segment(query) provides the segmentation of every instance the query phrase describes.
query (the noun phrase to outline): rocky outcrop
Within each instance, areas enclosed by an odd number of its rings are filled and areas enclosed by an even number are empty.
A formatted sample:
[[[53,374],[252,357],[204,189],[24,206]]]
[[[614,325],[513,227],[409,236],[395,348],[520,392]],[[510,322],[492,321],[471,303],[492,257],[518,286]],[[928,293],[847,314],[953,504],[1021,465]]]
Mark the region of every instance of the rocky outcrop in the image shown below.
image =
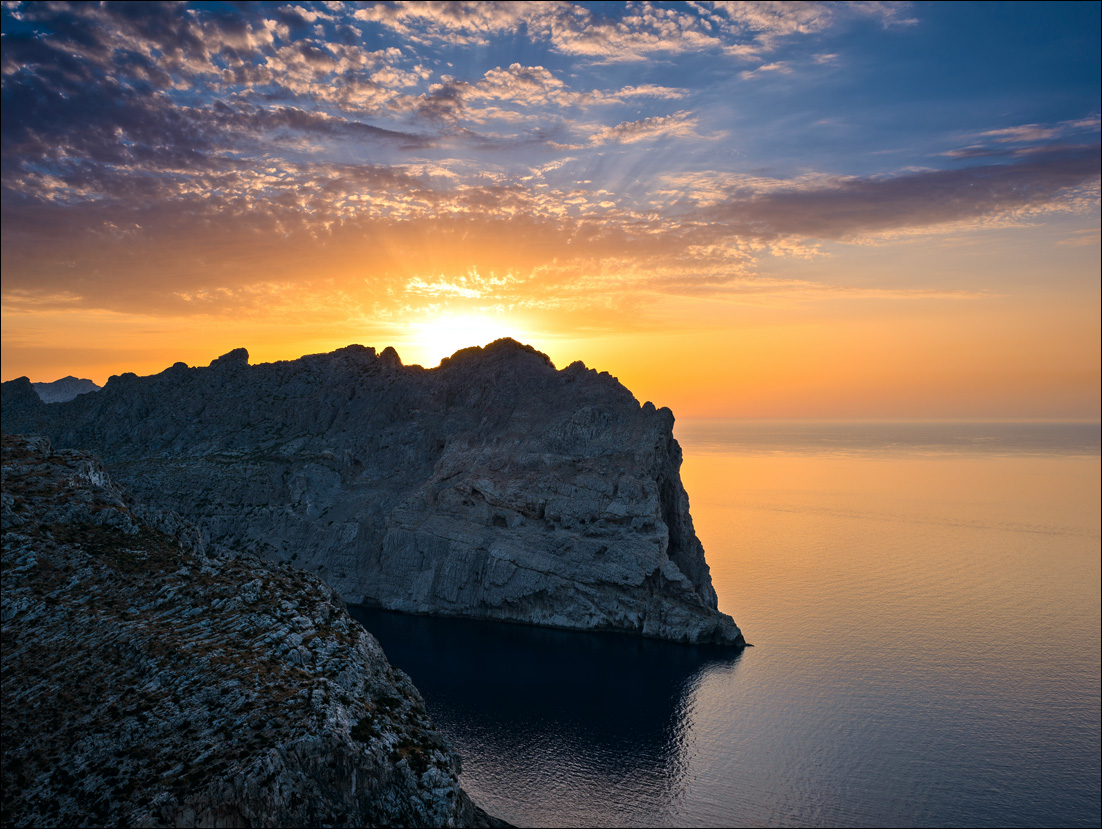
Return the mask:
[[[742,644],[741,633],[730,618],[720,612],[679,473],[681,458],[670,411],[640,404],[616,379],[576,363],[558,372],[545,355],[508,339],[458,352],[435,369],[402,366],[396,352],[354,346],[293,361],[250,366],[244,349],[235,350],[202,369],[178,363],[155,377],[113,376],[101,392],[49,407],[30,399],[25,378],[3,386],[4,428],[47,434],[60,446],[89,448],[103,457],[110,471],[143,499],[196,521],[214,550],[239,549],[315,571],[351,602],[413,612],[520,621],[570,628],[619,630],[681,641]]]
[[[141,826],[454,826],[495,824],[471,803],[457,783],[458,757],[428,720],[421,697],[406,676],[390,666],[374,638],[349,617],[340,599],[318,579],[289,567],[273,567],[251,557],[211,558],[198,554],[195,530],[174,516],[144,514],[89,455],[52,450],[45,439],[3,436],[2,747],[3,825],[40,826],[122,825]]]
[[[102,388],[90,380],[79,378],[70,375],[52,382],[40,382],[31,384],[44,403],[64,402],[72,399],[79,395],[97,391]]]

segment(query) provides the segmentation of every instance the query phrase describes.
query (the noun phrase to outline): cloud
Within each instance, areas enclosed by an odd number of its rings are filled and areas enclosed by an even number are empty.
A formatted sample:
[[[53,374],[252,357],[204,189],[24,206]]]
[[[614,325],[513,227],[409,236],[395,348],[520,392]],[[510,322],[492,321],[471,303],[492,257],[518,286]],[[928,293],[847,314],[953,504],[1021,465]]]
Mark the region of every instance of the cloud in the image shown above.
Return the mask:
[[[985,291],[876,287],[859,287],[803,280],[770,278],[752,274],[721,272],[694,274],[673,272],[651,277],[641,285],[644,289],[664,294],[717,298],[775,297],[782,296],[789,300],[814,300],[843,298],[853,300],[974,300],[991,298],[993,293]]]
[[[980,133],[981,137],[993,138],[996,142],[1011,143],[1036,142],[1050,139],[1059,136],[1061,131],[1057,128],[1045,127],[1033,124],[994,130]]]
[[[736,197],[713,205],[705,212],[737,233],[793,235],[803,237],[843,240],[870,233],[904,227],[925,227],[1015,211],[1023,208],[1053,206],[1065,192],[1097,182],[1100,173],[1099,146],[1057,153],[1009,164],[994,164],[954,170],[921,171],[890,177],[840,179],[817,188],[777,189],[748,197]]]
[[[509,302],[567,302],[578,295],[610,302],[628,284],[651,290],[732,290],[767,257],[818,257],[823,239],[853,240],[975,221],[1026,221],[1029,211],[1081,208],[1098,173],[1098,148],[1054,144],[1060,137],[1098,129],[1098,118],[987,131],[955,157],[974,166],[959,170],[911,170],[874,178],[808,172],[782,178],[714,168],[693,151],[722,133],[702,135],[693,90],[647,82],[666,77],[605,68],[604,64],[703,53],[717,60],[737,46],[756,56],[745,77],[789,72],[793,63],[760,57],[786,38],[810,36],[861,14],[890,25],[900,7],[774,4],[602,5],[457,3],[230,7],[225,15],[203,7],[55,3],[5,7],[20,24],[3,36],[2,202],[5,303],[104,307],[153,313],[261,312],[267,303],[293,305],[308,287],[336,296],[325,280],[356,285],[346,299],[369,308],[382,297],[439,302],[505,297]],[[486,43],[499,36],[557,54],[544,62],[492,64],[441,74],[440,41]],[[638,78],[638,84],[616,85],[617,76]]]
[[[766,64],[762,64],[755,69],[742,71],[740,74],[741,79],[748,80],[766,74],[774,73],[781,74],[791,74],[793,71],[789,62],[783,61],[777,61]]]
[[[575,7],[568,12],[563,8],[555,16],[541,16],[528,25],[536,35],[547,38],[557,50],[565,54],[583,57],[600,62],[638,62],[656,54],[671,55],[720,48],[723,42],[704,27],[698,17],[678,10],[647,3],[629,5],[625,14],[618,18],[595,14],[581,7]]]
[[[474,299],[500,294],[524,281],[510,274],[500,277],[493,274],[483,275],[473,268],[463,275],[449,279],[442,276],[435,279],[426,279],[420,276],[416,276],[406,282],[404,289],[405,293],[434,298],[441,297],[457,297],[467,299]]]
[[[521,37],[565,54],[605,63],[718,49],[734,31],[783,34],[817,31],[839,13],[819,4],[794,9],[759,4],[737,11],[720,5],[669,7],[647,3],[590,7],[569,3],[383,3],[354,8],[333,4],[276,7],[257,4],[216,9],[175,4],[57,3],[6,5],[4,14],[21,24],[3,35],[3,179],[10,192],[27,196],[40,184],[43,198],[90,198],[118,178],[135,187],[139,176],[184,175],[251,164],[250,158],[311,153],[343,143],[347,151],[373,157],[371,147],[387,145],[392,153],[465,140],[486,150],[525,145],[574,148],[567,135],[585,121],[575,111],[629,105],[637,108],[688,97],[687,89],[651,83],[579,90],[544,66],[515,63],[490,69],[475,79],[437,75],[409,44],[463,38],[480,43],[497,36]],[[589,147],[616,139],[641,140],[647,134],[689,135],[687,116],[659,110],[616,125],[606,123]],[[368,49],[362,32],[375,25],[403,40]],[[774,60],[747,74],[787,70],[786,63]],[[512,125],[513,135],[486,134],[493,125]],[[147,180],[145,188],[172,187]]]
[[[875,19],[885,26],[914,24],[915,20],[903,16],[910,3],[876,2],[830,3],[822,2],[785,2],[733,0],[733,2],[698,3],[702,10],[711,9],[711,20],[716,22],[725,39],[724,51],[732,56],[744,58],[756,57],[774,51],[786,39],[800,35],[807,36],[817,34],[831,28],[841,20],[859,17]]]
[[[859,0],[846,4],[846,10],[861,16],[877,20],[886,28],[892,26],[910,26],[918,24],[918,19],[906,15],[913,5],[909,2],[893,2],[882,0]]]
[[[108,3],[102,4],[57,2],[21,4],[11,15],[22,22],[37,25],[50,34],[51,38],[5,37],[4,74],[28,66],[28,58],[55,50],[55,61],[47,60],[39,65],[47,68],[57,60],[65,64],[75,80],[94,81],[96,73],[132,75],[155,88],[172,88],[182,79],[218,75],[222,64],[238,65],[272,48],[281,27],[276,21],[264,18],[256,9],[230,14],[187,14],[179,3]]]
[[[638,62],[657,56],[669,56],[713,50],[740,57],[759,55],[774,50],[784,38],[821,33],[839,20],[860,17],[877,19],[885,26],[915,22],[902,16],[909,4],[878,2],[838,4],[821,2],[789,3],[767,2],[734,2],[690,3],[677,8],[650,2],[587,5],[565,2],[413,2],[395,3],[387,2],[356,9],[354,16],[359,21],[384,27],[416,43],[447,41],[459,45],[488,45],[495,36],[520,35],[546,44],[559,53],[601,63]]]
[[[701,137],[696,133],[697,119],[684,110],[668,116],[655,116],[602,128],[589,136],[589,143],[597,145],[612,143],[629,144],[661,138],[678,138]]]
[[[776,37],[798,34],[810,34],[824,30],[834,22],[836,11],[833,4],[809,2],[797,3],[769,2],[715,2],[712,7],[725,15],[732,29],[761,36]]]
[[[1097,229],[1078,230],[1070,237],[1057,243],[1064,246],[1080,247],[1097,246],[1102,240],[1102,233]]]
[[[1053,124],[1026,124],[984,131],[971,136],[978,139],[988,139],[999,145],[1035,145],[1022,147],[991,146],[986,143],[977,143],[947,151],[943,155],[960,159],[1006,156],[1019,156],[1038,151],[1046,152],[1058,149],[1049,142],[1077,134],[1098,133],[1102,127],[1102,118],[1096,113],[1087,117],[1063,121]]]
[[[269,20],[182,13],[168,4],[156,4],[145,13],[132,12],[128,5],[34,4],[18,9],[24,21],[42,26],[43,34],[4,34],[3,97],[4,180],[10,183],[15,174],[33,178],[35,168],[50,165],[54,174],[67,179],[92,176],[91,165],[112,165],[104,174],[137,170],[197,170],[240,162],[226,154],[254,150],[274,132],[424,145],[421,136],[317,111],[316,100],[329,98],[342,105],[385,79],[391,88],[413,78],[399,78],[390,62],[399,54],[396,49],[371,52],[341,44],[320,44],[307,40],[280,46],[279,25]],[[270,99],[279,93],[308,95],[315,105],[312,111]],[[359,85],[320,83],[371,69],[379,80],[360,79]],[[265,86],[267,101],[254,93]],[[383,102],[395,95],[392,90],[378,98]],[[235,95],[211,94],[225,91],[228,85]]]
[[[464,45],[487,45],[493,36],[523,32],[531,40],[547,42],[558,52],[604,62],[638,61],[656,53],[678,54],[693,50],[722,46],[721,41],[711,34],[696,15],[650,3],[617,4],[595,9],[568,2],[495,3],[469,2],[413,2],[409,3],[381,3],[356,10],[355,17],[360,21],[379,24],[417,42],[446,41]],[[612,14],[600,13],[606,9],[613,10]]]
[[[525,117],[515,110],[498,108],[498,104],[530,110],[537,108],[584,108],[620,104],[641,99],[660,100],[674,100],[685,96],[687,90],[651,84],[628,86],[619,89],[579,91],[573,89],[543,66],[530,66],[514,63],[507,67],[496,67],[485,72],[482,78],[472,82],[445,76],[437,83],[430,85],[426,93],[406,101],[405,106],[430,120],[455,121],[463,118],[479,124],[492,119],[518,120]]]
[[[1102,120],[1098,113],[1084,118],[1064,121],[1051,125],[1028,124],[986,131],[978,134],[979,138],[990,138],[1000,143],[1037,143],[1078,133],[1089,132],[1098,132],[1102,126]]]
[[[376,3],[356,9],[353,16],[358,21],[379,24],[415,41],[446,40],[462,45],[486,44],[488,36],[516,30],[534,16],[556,12],[558,7],[565,4],[554,2],[539,3],[507,2],[486,3],[482,2],[420,2]]]
[[[668,179],[664,203],[637,205],[598,188],[530,186],[506,177],[499,183],[433,175],[433,169],[320,163],[274,166],[261,170],[217,170],[200,179],[160,184],[140,199],[121,189],[97,200],[43,199],[4,203],[4,296],[25,305],[31,297],[80,297],[87,306],[148,312],[233,312],[234,307],[262,309],[267,293],[250,285],[287,285],[287,297],[316,285],[318,277],[362,283],[354,302],[370,303],[384,296],[452,299],[599,296],[633,285],[673,291],[672,274],[682,273],[693,291],[720,289],[717,276],[744,274],[764,257],[818,257],[817,240],[861,241],[873,237],[988,222],[1026,221],[1037,211],[1063,209],[1093,210],[1096,198],[1084,190],[1080,203],[1073,196],[1099,179],[1098,148],[1002,164],[866,178],[808,175],[789,180],[702,172]],[[696,200],[684,195],[711,178],[715,188]],[[666,288],[653,281],[665,274]]]

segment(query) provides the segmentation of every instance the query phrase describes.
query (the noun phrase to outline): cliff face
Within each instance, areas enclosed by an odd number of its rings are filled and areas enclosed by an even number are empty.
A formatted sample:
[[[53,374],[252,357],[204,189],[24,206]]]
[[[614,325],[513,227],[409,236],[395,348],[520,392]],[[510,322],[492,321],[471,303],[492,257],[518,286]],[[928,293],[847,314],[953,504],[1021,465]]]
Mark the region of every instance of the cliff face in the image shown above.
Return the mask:
[[[576,364],[557,372],[546,356],[508,339],[459,352],[435,370],[401,366],[396,353],[354,346],[293,361],[251,366],[242,348],[196,370],[179,363],[156,376],[114,376],[100,392],[49,406],[30,398],[26,379],[3,384],[4,428],[47,434],[60,446],[87,448],[100,454],[113,474],[145,500],[195,520],[214,549],[239,549],[315,571],[351,602],[413,612],[501,619],[575,628],[615,629],[682,641],[741,643],[741,634],[728,615],[721,614],[679,476],[681,457],[670,411],[640,404],[615,379]]]
[[[311,575],[241,556],[232,560],[197,555],[198,533],[174,516],[142,512],[89,455],[51,449],[46,439],[3,436],[2,738],[3,820],[5,825],[275,826],[388,825],[431,826],[485,825],[492,820],[475,808],[457,784],[458,757],[429,722],[420,696],[406,676],[389,665],[376,641],[351,619],[333,591]]]

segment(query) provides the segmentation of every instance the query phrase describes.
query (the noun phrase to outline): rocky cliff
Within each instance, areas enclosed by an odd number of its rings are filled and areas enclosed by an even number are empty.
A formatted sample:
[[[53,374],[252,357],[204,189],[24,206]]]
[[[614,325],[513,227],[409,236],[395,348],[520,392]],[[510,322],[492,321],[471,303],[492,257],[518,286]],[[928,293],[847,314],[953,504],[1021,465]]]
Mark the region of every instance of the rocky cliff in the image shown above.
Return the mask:
[[[2,810],[4,826],[351,826],[382,825],[431,826],[488,825],[495,822],[474,807],[457,783],[458,757],[428,721],[421,698],[406,676],[389,665],[376,641],[349,617],[341,601],[316,577],[285,567],[272,567],[250,557],[212,558],[197,554],[198,532],[174,516],[142,511],[109,478],[96,460],[79,452],[53,451],[44,439],[3,437],[2,750]]]
[[[396,353],[355,346],[291,361],[250,366],[245,349],[233,351],[201,369],[179,363],[155,376],[113,376],[100,392],[49,406],[36,399],[25,378],[3,384],[4,428],[48,435],[59,446],[86,448],[101,455],[112,473],[149,503],[184,514],[199,525],[213,550],[239,549],[315,571],[349,601],[410,612],[502,619],[572,628],[621,630],[674,640],[741,644],[742,636],[730,617],[721,614],[679,475],[681,456],[669,410],[642,405],[615,379],[576,363],[558,372],[545,355],[508,339],[462,351],[432,370],[402,365]]]

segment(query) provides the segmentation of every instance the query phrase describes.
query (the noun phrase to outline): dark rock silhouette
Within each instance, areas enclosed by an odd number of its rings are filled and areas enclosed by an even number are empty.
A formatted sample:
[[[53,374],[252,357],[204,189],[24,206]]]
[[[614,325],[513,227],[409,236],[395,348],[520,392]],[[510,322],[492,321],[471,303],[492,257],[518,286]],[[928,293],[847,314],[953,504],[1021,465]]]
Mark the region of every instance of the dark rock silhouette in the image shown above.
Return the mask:
[[[70,375],[52,382],[43,382],[31,383],[41,399],[46,403],[64,402],[72,399],[79,395],[97,391],[102,388],[89,379],[81,379]]]
[[[396,352],[355,346],[291,361],[249,366],[247,352],[238,348],[204,368],[172,367],[155,376],[113,376],[101,392],[50,407],[29,398],[25,379],[3,384],[4,428],[46,434],[58,445],[100,453],[113,475],[153,505],[179,512],[200,525],[213,550],[240,549],[315,571],[350,602],[410,612],[509,620],[569,628],[618,630],[674,640],[742,644],[741,633],[730,618],[720,612],[679,473],[681,458],[670,411],[640,404],[615,378],[575,363],[560,371],[534,348],[507,339],[457,352],[434,370],[402,365]]]

